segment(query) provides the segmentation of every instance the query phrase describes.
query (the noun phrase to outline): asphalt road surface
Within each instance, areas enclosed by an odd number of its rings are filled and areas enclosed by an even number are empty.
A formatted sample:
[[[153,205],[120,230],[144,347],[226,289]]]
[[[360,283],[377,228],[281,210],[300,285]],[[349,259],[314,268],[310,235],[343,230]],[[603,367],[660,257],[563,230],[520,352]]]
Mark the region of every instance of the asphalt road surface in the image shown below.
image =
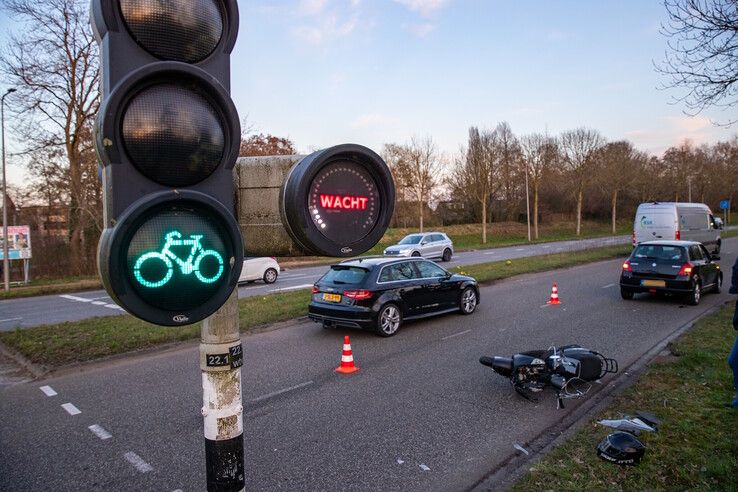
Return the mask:
[[[10,331],[15,329],[84,319],[97,316],[124,315],[124,310],[115,304],[103,289],[76,293],[23,298],[0,301],[0,331]],[[613,237],[574,241],[568,241],[463,252],[457,253],[449,263],[442,263],[443,266],[450,267],[553,253],[578,250],[630,242],[630,236]],[[280,291],[308,288],[326,272],[327,266],[288,269],[281,274],[276,283],[267,285],[260,281],[253,284],[247,284],[239,288],[239,298]]]
[[[621,300],[617,286],[621,260],[611,260],[561,270],[517,277],[482,288],[479,309],[470,316],[453,314],[406,324],[395,336],[387,339],[357,330],[326,330],[311,322],[300,322],[275,330],[243,337],[244,442],[247,490],[467,490],[515,453],[514,444],[524,446],[575,410],[581,402],[568,401],[566,409],[558,410],[552,393],[544,393],[537,404],[516,395],[508,382],[477,362],[480,355],[499,355],[572,343],[588,346],[618,360],[622,372],[669,335],[714,308],[734,298],[725,293],[704,295],[699,306],[685,306],[675,299],[657,299],[641,295],[630,301]],[[0,390],[0,471],[0,490],[203,490],[205,482],[201,408],[202,392],[196,343],[173,350],[87,365],[37,381],[10,385]],[[351,375],[336,374],[344,334],[350,334],[354,357],[361,371]],[[732,265],[738,251],[738,237],[724,242],[722,265]],[[546,305],[554,279],[562,302],[559,306]]]

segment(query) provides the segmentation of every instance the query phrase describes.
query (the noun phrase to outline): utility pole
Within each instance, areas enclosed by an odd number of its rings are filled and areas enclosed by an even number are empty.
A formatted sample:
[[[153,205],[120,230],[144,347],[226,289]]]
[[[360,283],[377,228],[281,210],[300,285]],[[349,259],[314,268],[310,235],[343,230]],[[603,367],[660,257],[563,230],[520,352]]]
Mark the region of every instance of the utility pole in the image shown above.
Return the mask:
[[[243,416],[241,370],[243,363],[243,356],[239,329],[237,288],[222,307],[202,322],[200,352],[200,364],[202,373],[204,430],[206,458],[206,478],[208,491],[243,491],[245,486],[243,431]]]
[[[4,288],[5,292],[9,292],[9,261],[7,224],[8,220],[7,215],[7,206],[8,202],[7,195],[5,149],[4,126],[4,100],[7,95],[16,91],[16,88],[9,88],[6,92],[0,99],[0,128],[2,144],[2,201],[3,233],[3,266]]]
[[[528,169],[528,165],[526,162],[525,173],[525,178],[526,198],[526,202],[527,214],[526,212],[527,220],[527,224],[528,242],[532,241],[531,240],[531,230],[530,209],[529,190]]]

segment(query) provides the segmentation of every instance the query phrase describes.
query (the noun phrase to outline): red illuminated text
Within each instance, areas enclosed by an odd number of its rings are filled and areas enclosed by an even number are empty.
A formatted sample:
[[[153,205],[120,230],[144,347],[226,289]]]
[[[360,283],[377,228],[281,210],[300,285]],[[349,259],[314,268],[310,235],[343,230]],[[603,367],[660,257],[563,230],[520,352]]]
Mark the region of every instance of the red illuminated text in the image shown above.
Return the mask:
[[[322,207],[328,209],[366,210],[368,199],[367,197],[355,196],[327,195],[320,195],[320,202]]]

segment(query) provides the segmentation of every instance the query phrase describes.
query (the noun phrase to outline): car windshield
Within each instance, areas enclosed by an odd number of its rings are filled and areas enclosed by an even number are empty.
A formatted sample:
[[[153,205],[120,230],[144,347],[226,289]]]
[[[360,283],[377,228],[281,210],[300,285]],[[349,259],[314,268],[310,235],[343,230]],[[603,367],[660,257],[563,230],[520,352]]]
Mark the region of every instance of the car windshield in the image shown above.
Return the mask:
[[[330,282],[336,284],[361,284],[368,273],[368,270],[364,268],[338,265],[334,265],[321,279],[320,282]]]
[[[686,252],[684,248],[680,246],[658,245],[639,245],[633,253],[633,258],[669,261],[686,261]]]
[[[414,244],[418,244],[423,236],[421,235],[408,235],[399,242],[398,244],[403,245]]]

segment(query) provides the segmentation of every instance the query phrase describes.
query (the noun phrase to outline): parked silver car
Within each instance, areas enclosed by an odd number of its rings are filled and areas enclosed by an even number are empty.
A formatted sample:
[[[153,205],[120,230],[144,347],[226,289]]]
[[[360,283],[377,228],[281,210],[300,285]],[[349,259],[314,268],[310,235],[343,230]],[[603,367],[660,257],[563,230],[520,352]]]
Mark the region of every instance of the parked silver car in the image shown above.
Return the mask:
[[[453,247],[453,243],[445,233],[437,232],[427,232],[408,235],[395,245],[387,247],[384,251],[384,256],[402,256],[406,257],[415,256],[421,256],[427,258],[439,258],[443,261],[450,261],[454,252]]]

